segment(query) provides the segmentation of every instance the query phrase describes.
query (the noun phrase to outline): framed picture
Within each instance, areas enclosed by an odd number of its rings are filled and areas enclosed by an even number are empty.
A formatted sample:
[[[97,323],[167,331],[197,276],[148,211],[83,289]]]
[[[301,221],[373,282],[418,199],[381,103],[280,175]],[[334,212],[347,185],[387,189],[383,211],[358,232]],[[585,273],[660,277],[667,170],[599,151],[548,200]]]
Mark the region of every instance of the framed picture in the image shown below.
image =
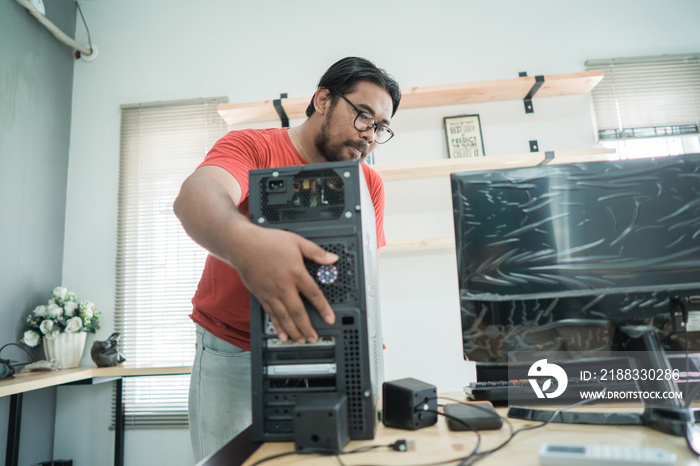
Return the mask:
[[[445,129],[446,133],[449,158],[456,158],[479,157],[485,155],[481,129],[479,115],[458,115],[460,116],[445,117]]]

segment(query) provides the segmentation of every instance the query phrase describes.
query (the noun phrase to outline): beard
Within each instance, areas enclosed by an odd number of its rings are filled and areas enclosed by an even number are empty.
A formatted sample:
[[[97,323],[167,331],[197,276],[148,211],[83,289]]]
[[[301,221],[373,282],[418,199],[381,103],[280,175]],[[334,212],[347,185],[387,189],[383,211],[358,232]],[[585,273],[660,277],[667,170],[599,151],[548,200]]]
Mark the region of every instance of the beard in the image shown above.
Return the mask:
[[[357,161],[361,161],[368,155],[369,149],[369,145],[361,141],[348,140],[341,142],[331,142],[330,130],[327,119],[314,139],[314,145],[317,151],[329,162],[345,161],[348,159],[343,156],[344,149],[349,146],[355,148],[361,152],[359,156],[353,153],[352,160]]]

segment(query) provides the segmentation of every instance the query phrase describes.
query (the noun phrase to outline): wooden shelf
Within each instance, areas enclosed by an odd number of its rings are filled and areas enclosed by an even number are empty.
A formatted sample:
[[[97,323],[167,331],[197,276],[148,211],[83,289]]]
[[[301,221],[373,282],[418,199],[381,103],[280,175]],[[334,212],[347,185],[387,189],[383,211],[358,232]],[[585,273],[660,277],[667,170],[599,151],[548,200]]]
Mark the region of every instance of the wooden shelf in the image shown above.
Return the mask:
[[[446,176],[453,172],[493,170],[507,168],[532,167],[544,162],[546,158],[545,152],[529,153],[457,159],[440,159],[436,160],[390,164],[377,164],[372,166],[384,181]],[[583,149],[585,150],[554,151],[554,158],[546,163],[549,165],[609,160],[616,151],[612,149]]]
[[[460,104],[514,100],[523,100],[535,83],[534,76],[507,79],[407,88],[402,90],[400,109],[410,109]],[[603,79],[603,72],[599,70],[583,72],[549,75],[544,75],[544,82],[534,96],[535,99],[549,97],[587,94]],[[272,100],[218,105],[218,112],[228,125],[232,126],[251,123],[274,121],[279,119]],[[286,113],[290,119],[305,118],[305,109],[311,101],[310,97],[281,99]]]
[[[268,122],[280,119],[273,105],[273,100],[231,104],[222,104],[218,106],[218,112],[229,126],[260,122]],[[305,111],[311,100],[311,96],[302,98],[287,98],[282,100],[282,104],[289,119],[305,118]]]
[[[433,238],[423,238],[409,239],[389,241],[384,247],[380,249],[381,255],[388,254],[410,252],[416,252],[442,250],[451,249],[455,249],[455,242],[454,237],[435,237]]]

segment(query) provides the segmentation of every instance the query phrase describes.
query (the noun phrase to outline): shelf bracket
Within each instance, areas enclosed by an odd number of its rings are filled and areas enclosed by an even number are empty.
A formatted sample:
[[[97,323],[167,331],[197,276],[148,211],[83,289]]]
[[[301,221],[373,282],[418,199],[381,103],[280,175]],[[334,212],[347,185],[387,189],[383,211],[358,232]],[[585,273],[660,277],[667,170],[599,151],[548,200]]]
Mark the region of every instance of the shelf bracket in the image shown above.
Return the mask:
[[[532,103],[532,99],[544,82],[545,80],[543,75],[538,75],[540,76],[535,76],[535,82],[530,90],[524,99],[525,113],[533,113],[534,109]],[[520,77],[527,75],[523,73],[520,73]]]
[[[282,105],[282,99],[286,99],[288,97],[287,93],[281,93],[279,99],[273,99],[273,105],[281,121],[282,127],[289,127],[289,119]]]
[[[542,166],[547,165],[555,158],[555,152],[553,151],[545,151],[545,158],[538,165],[538,166]]]

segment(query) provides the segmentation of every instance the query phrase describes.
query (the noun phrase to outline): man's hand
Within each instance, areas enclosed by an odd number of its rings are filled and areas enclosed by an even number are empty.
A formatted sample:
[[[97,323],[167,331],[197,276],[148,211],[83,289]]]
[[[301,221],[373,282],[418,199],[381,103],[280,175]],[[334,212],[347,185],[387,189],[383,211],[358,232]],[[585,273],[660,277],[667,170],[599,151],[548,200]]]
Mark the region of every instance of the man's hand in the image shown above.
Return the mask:
[[[305,258],[322,265],[330,265],[338,260],[338,256],[325,250],[314,243],[296,234],[282,230],[264,228],[255,226],[256,234],[246,241],[247,245],[245,253],[237,253],[236,266],[245,285],[259,301],[275,327],[279,338],[283,341],[288,337],[297,342],[315,342],[319,337],[312,326],[301,297],[305,297],[319,313],[323,320],[330,325],[334,323],[335,317],[332,309],[317,284],[304,265]]]

